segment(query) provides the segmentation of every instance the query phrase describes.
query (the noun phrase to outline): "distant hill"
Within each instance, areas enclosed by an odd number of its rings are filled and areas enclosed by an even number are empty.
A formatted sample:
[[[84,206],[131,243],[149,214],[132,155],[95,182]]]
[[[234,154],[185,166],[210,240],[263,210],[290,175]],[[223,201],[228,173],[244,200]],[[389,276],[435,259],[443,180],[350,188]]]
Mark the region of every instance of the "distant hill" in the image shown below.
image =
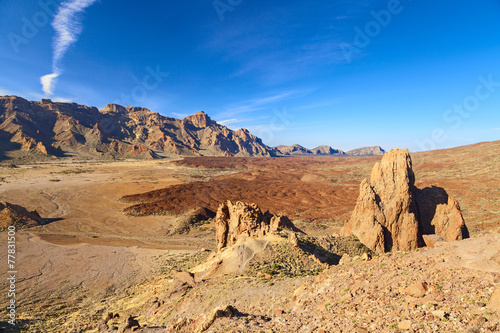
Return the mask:
[[[384,150],[379,146],[373,146],[371,147],[365,147],[352,150],[347,152],[348,155],[355,156],[381,156],[385,154],[385,150]]]
[[[14,96],[0,97],[0,160],[7,156],[19,158],[37,156],[111,157],[155,158],[161,155],[222,156],[260,156],[269,157],[277,155],[277,151],[267,146],[258,138],[245,129],[234,131],[213,121],[205,112],[199,112],[182,119],[170,118],[140,107],[125,107],[110,103],[103,110],[74,103],[58,103],[45,99],[40,102],[30,101]]]
[[[347,152],[324,145],[319,146],[313,149],[308,149],[304,147],[297,144],[289,146],[282,145],[275,147],[282,155],[289,156],[379,156],[384,155],[385,151],[381,147],[377,146],[360,148],[353,150]]]

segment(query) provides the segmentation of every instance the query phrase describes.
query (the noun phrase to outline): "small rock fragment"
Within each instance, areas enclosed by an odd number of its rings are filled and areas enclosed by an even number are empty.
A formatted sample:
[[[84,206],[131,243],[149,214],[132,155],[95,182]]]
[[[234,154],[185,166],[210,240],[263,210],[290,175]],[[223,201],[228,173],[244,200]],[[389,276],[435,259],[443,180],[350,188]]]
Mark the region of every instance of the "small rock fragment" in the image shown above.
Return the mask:
[[[421,282],[412,285],[406,288],[405,291],[408,295],[415,297],[423,297],[425,294],[427,290],[427,283],[423,282]]]

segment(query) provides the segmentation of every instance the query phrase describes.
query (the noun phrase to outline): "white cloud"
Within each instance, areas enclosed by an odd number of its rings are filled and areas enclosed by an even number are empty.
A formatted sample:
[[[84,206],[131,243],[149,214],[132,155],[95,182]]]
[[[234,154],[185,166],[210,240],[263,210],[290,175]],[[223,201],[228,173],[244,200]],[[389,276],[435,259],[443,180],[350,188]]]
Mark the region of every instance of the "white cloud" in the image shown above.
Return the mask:
[[[315,89],[303,89],[301,90],[292,90],[286,91],[263,97],[256,98],[249,100],[247,100],[237,104],[233,104],[232,106],[226,107],[227,111],[223,112],[218,115],[219,118],[223,118],[235,116],[237,114],[252,112],[261,110],[266,109],[273,106],[274,103],[276,103],[291,99],[299,98],[307,95]]]
[[[83,29],[81,19],[77,15],[83,12],[88,7],[98,0],[68,0],[60,4],[56,15],[52,23],[52,26],[56,32],[53,43],[53,49],[52,74],[43,75],[40,79],[43,91],[47,95],[52,95],[54,92],[57,79],[62,73],[59,64],[70,46],[76,42]]]
[[[228,125],[241,122],[241,120],[235,119],[228,119],[226,120],[218,121],[219,124],[227,126]]]
[[[7,96],[14,95],[14,93],[8,90],[6,90],[2,88],[0,88],[0,96]]]
[[[41,77],[40,80],[42,87],[43,92],[47,95],[52,95],[54,92],[55,87],[59,74],[55,73],[51,73],[53,74],[48,74]]]
[[[52,98],[53,103],[54,102],[69,103],[70,103],[74,102],[74,100],[69,98],[61,97],[56,97]]]
[[[171,112],[173,116],[174,115],[175,117],[179,117],[177,118],[182,119],[188,116],[187,114],[183,114],[179,113]]]

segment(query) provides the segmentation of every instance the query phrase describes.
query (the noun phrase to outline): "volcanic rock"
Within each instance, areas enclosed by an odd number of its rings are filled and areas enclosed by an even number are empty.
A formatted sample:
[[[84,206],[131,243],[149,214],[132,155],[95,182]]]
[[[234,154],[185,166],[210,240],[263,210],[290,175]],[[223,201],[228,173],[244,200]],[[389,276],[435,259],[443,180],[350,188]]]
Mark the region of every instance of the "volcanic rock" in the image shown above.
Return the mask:
[[[421,283],[416,283],[406,288],[405,291],[408,295],[419,298],[424,296],[428,288],[427,283],[423,282],[419,282]]]
[[[117,333],[132,332],[140,328],[140,324],[139,323],[134,316],[127,316],[129,317],[125,318],[123,323],[120,327]]]
[[[127,107],[115,104],[109,104],[101,110],[73,103],[56,103],[51,101],[31,102],[15,96],[0,97],[0,134],[4,140],[10,144],[9,151],[17,151],[29,156],[35,155],[44,156],[63,156],[68,153],[84,156],[93,155],[108,157],[158,158],[160,154],[205,155],[216,156],[275,156],[277,151],[265,145],[261,140],[244,129],[233,131],[215,122],[203,111],[182,119],[166,117],[142,107]]]
[[[491,309],[496,311],[500,311],[500,286],[498,286],[494,291],[491,297],[487,306]]]
[[[445,190],[435,186],[415,191],[415,195],[419,209],[421,230],[422,234],[434,234],[439,235],[447,242],[464,239],[469,237],[468,231],[463,218],[459,204],[454,198],[448,196]]]
[[[424,242],[427,247],[432,248],[441,245],[445,242],[443,238],[441,236],[433,234],[434,235],[423,235],[422,237]]]
[[[372,170],[370,180],[364,179],[360,186],[360,193],[350,221],[345,229],[346,233],[353,232],[367,247],[376,252],[381,253],[392,250],[407,251],[417,248],[418,244],[418,235],[419,227],[416,215],[417,209],[412,193],[415,181],[409,151],[396,149],[391,151],[385,155],[380,163],[376,163]]]
[[[14,226],[18,229],[28,228],[40,225],[43,223],[43,220],[37,212],[35,211],[30,212],[23,207],[13,204],[1,201],[0,202],[0,231],[6,229],[10,226]]]
[[[376,252],[381,253],[391,251],[408,251],[413,250],[424,243],[422,235],[435,234],[440,236],[447,241],[452,241],[467,238],[468,233],[457,201],[447,195],[445,189],[434,187],[420,190],[415,187],[415,178],[412,168],[412,161],[408,150],[394,149],[385,155],[380,163],[376,163],[371,172],[370,180],[366,179],[361,182],[359,196],[350,220],[344,228],[344,233],[354,233],[367,247]]]
[[[232,203],[230,200],[221,204],[218,209],[216,217],[216,240],[218,252],[224,248],[235,244],[237,240],[243,237],[251,237],[256,238],[265,236],[267,234],[286,229],[294,231],[299,231],[286,216],[278,215],[274,215],[268,212],[263,213],[256,204],[248,204],[241,202]]]

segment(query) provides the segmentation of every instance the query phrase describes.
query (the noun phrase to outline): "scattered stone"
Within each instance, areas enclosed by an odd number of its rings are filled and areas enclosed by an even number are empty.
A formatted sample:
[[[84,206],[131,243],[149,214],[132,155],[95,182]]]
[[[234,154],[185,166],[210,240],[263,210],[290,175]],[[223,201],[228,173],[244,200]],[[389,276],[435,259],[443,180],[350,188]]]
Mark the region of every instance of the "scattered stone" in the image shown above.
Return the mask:
[[[107,320],[103,319],[99,320],[99,321],[97,329],[99,333],[103,332],[107,332],[109,330],[109,326],[107,324]]]
[[[201,320],[194,333],[200,333],[205,331],[209,329],[216,319],[222,317],[230,317],[235,315],[239,312],[235,308],[230,305],[225,305],[227,306],[222,306],[215,309],[208,314],[203,315]]]
[[[276,309],[278,310],[274,310],[273,314],[276,316],[280,316],[284,314],[284,311],[281,309]]]
[[[424,296],[428,288],[427,285],[427,283],[423,282],[419,282],[421,283],[416,283],[406,288],[405,291],[408,295],[419,298]]]
[[[193,287],[196,285],[194,274],[189,272],[180,271],[176,271],[173,275],[174,281],[174,285],[177,284],[183,285],[185,284],[190,286]]]
[[[439,246],[444,244],[445,242],[445,241],[441,236],[433,234],[434,235],[423,235],[422,237],[424,242],[427,247],[431,248]]]
[[[445,318],[449,316],[445,311],[441,310],[434,310],[433,312],[432,310],[432,315],[438,318],[442,318],[441,319]]]
[[[118,330],[118,333],[123,333],[131,331],[132,332],[136,330],[141,327],[139,323],[134,316],[128,316],[124,321],[123,323]]]
[[[346,254],[343,254],[339,262],[339,265],[343,265],[351,262],[352,261],[352,257],[350,255]]]
[[[365,252],[361,257],[361,260],[366,261],[370,261],[372,258],[372,256],[368,253]]]
[[[109,312],[106,316],[104,320],[107,322],[108,321],[114,318],[114,316],[113,312]]]
[[[409,320],[404,320],[398,323],[398,329],[403,330],[410,330],[412,327],[412,322]]]
[[[488,303],[488,308],[492,309],[493,310],[500,311],[500,287],[496,287]]]
[[[291,246],[293,247],[297,247],[299,246],[299,242],[297,237],[295,233],[290,233],[288,237],[288,240]]]

